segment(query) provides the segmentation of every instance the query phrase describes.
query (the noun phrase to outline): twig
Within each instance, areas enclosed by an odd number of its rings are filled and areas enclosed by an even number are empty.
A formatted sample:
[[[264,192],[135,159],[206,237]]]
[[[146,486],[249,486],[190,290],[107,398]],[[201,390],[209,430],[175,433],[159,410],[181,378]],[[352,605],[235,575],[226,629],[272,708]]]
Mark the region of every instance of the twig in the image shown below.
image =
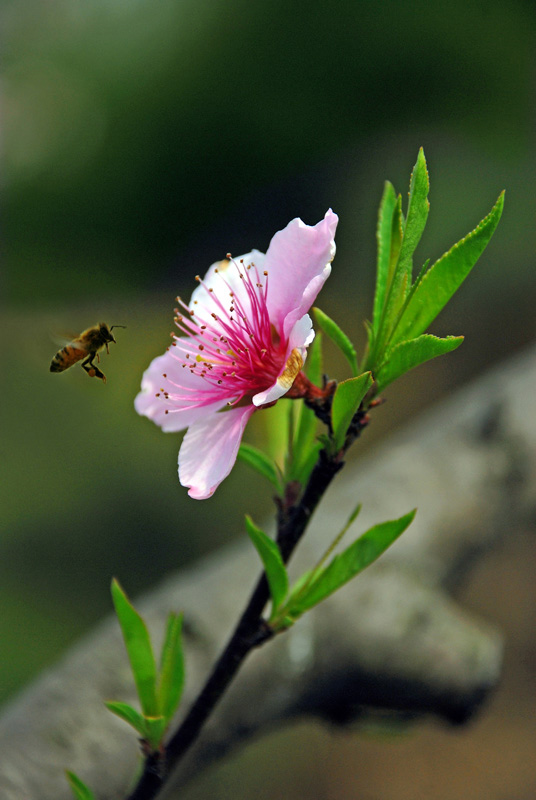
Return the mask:
[[[169,741],[165,750],[165,770],[155,770],[155,765],[150,758],[146,759],[143,772],[134,791],[128,796],[127,800],[152,800],[165,783],[168,777],[197,738],[204,724],[230,684],[246,657],[253,649],[271,638],[272,632],[261,615],[271,595],[266,577],[263,572],[232,635],[204,686],[179,728]],[[277,541],[284,563],[287,563],[303,535],[320,500],[337,473],[345,465],[342,456],[368,423],[368,417],[361,409],[355,416],[348,439],[343,450],[334,456],[328,454],[326,450],[321,450],[301,499],[287,510],[279,509]]]

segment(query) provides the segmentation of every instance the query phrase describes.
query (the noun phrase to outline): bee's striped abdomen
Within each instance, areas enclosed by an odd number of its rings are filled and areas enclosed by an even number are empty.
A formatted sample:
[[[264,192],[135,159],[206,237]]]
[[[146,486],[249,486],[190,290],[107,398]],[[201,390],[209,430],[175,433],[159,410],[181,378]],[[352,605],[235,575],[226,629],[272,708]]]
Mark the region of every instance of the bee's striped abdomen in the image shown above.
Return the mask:
[[[86,356],[88,351],[75,347],[70,343],[57,353],[51,362],[50,369],[51,372],[60,372],[65,370]]]

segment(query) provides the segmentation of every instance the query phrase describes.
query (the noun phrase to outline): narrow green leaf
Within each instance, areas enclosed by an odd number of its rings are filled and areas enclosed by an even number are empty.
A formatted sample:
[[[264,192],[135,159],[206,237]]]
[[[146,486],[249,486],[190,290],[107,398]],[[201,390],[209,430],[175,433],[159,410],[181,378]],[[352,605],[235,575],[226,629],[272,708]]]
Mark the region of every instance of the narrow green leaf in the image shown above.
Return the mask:
[[[105,705],[108,709],[110,711],[135,729],[142,738],[147,738],[146,718],[141,713],[131,706],[129,704],[117,701],[105,701]]]
[[[367,336],[367,341],[359,367],[358,372],[362,372],[373,368],[374,364],[375,342],[375,333],[372,325],[368,320],[364,320],[364,325]]]
[[[408,210],[399,260],[400,268],[407,273],[408,279],[407,287],[411,286],[413,255],[420,240],[426,224],[430,205],[428,200],[429,186],[429,180],[423,148],[421,147],[418,154],[417,160],[412,172],[410,183],[408,206]]]
[[[122,631],[140,702],[144,715],[154,717],[159,716],[159,712],[156,695],[156,665],[148,631],[142,618],[132,605],[116,579],[112,583],[112,596],[116,611]]]
[[[478,225],[474,230],[454,246],[429,268],[416,287],[400,319],[391,344],[415,338],[425,331],[460,286],[474,266],[491,238],[500,219],[504,203],[504,192],[502,192],[492,210]]]
[[[278,470],[273,460],[260,450],[249,444],[241,443],[238,453],[238,458],[250,466],[270,481],[280,496],[284,493]]]
[[[184,685],[184,678],[185,674],[182,641],[182,625],[183,615],[170,613],[168,617],[165,639],[162,649],[160,675],[157,692],[158,705],[161,713],[169,723],[179,705]]]
[[[291,408],[295,402],[284,397],[257,417],[262,425],[263,433],[263,439],[262,450],[275,465],[283,464],[288,451],[290,414]]]
[[[74,796],[78,800],[96,800],[95,795],[79,777],[74,773],[66,769],[66,776]]]
[[[401,318],[417,287],[427,271],[430,260],[431,259],[427,259],[424,263],[420,270],[414,283],[410,287],[405,299],[404,303],[399,313],[399,317],[396,321],[392,329],[395,330]]]
[[[153,749],[158,748],[164,735],[168,722],[164,716],[147,716],[142,714],[128,704],[117,701],[106,701],[104,705],[113,713],[135,729],[141,737],[149,742]]]
[[[295,609],[299,607],[299,600],[302,594],[304,594],[308,586],[310,586],[319,571],[317,567],[306,571],[299,576],[291,587],[288,596],[285,606],[281,611],[282,615],[289,613],[290,609]]]
[[[415,510],[398,519],[381,523],[369,529],[356,541],[340,554],[336,555],[324,570],[315,578],[305,594],[300,596],[297,607],[289,609],[290,616],[298,616],[330,595],[367,567],[381,555],[398,537],[408,527],[415,515]]]
[[[389,340],[390,336],[398,317],[399,312],[405,301],[411,282],[411,276],[406,268],[400,261],[399,257],[403,239],[404,222],[401,205],[401,197],[399,194],[393,217],[393,225],[390,268],[392,275],[388,288],[381,320],[375,342],[375,364],[382,358],[382,352]]]
[[[378,332],[387,290],[389,284],[390,276],[391,245],[393,216],[397,202],[395,190],[391,183],[386,181],[379,211],[376,235],[377,239],[377,273],[373,312],[372,330],[376,336]]]
[[[332,418],[333,436],[336,448],[340,449],[344,444],[347,431],[352,419],[365,395],[374,381],[370,372],[366,372],[357,377],[349,379],[338,384],[333,398],[332,411]]]
[[[318,424],[317,418],[313,411],[303,403],[292,403],[296,418],[294,438],[292,446],[292,461],[286,476],[287,480],[297,480],[301,485],[305,484],[314,465],[319,449],[315,441]],[[309,349],[306,364],[305,372],[310,381],[317,386],[322,384],[322,334],[318,331]]]
[[[441,338],[428,334],[423,334],[415,339],[397,344],[386,352],[385,360],[376,375],[377,393],[381,392],[385,387],[401,376],[415,367],[429,360],[454,350],[463,342],[463,336],[450,336]]]
[[[357,362],[357,354],[353,344],[349,338],[335,322],[331,318],[318,308],[314,306],[313,313],[316,321],[318,325],[324,332],[339,348],[349,363],[352,370],[352,375],[356,376],[358,371]]]
[[[250,516],[245,516],[247,532],[257,551],[260,557],[264,567],[269,585],[272,602],[272,615],[284,600],[288,591],[288,578],[286,569],[281,557],[279,549],[276,543],[254,524]]]
[[[309,587],[323,571],[323,565],[332,554],[343,538],[361,511],[362,504],[358,503],[350,515],[345,525],[330,544],[315,567],[300,576],[290,589],[285,607],[281,609],[279,616],[283,618],[289,615],[291,609],[296,609],[299,605],[299,600],[301,596],[306,594]]]
[[[286,475],[287,480],[297,480],[303,485],[307,479],[306,473],[312,450],[316,450],[315,438],[318,425],[318,421],[313,411],[303,403],[293,405],[297,412],[297,418],[292,449],[292,460]]]
[[[392,225],[390,261],[389,270],[393,279],[398,268],[403,238],[405,221],[402,209],[402,196],[398,194],[393,216]]]
[[[323,343],[321,331],[317,331],[314,339],[312,343],[308,348],[307,357],[304,370],[306,375],[313,384],[320,385],[323,377],[323,369],[322,346]]]
[[[289,479],[298,481],[303,486],[306,484],[317,461],[319,453],[323,446],[319,439],[313,442],[308,450],[304,451],[303,457],[296,463],[296,467],[293,468]],[[315,428],[316,426],[316,417],[315,419]]]
[[[357,518],[361,511],[362,507],[362,503],[358,502],[353,510],[350,515],[344,528],[343,527],[343,532],[346,532],[353,523]]]
[[[290,473],[294,456],[294,443],[296,434],[296,430],[299,419],[300,405],[291,401],[287,401],[286,427],[287,437],[286,450],[283,455],[283,472],[282,481],[285,485],[288,481],[288,476]],[[279,402],[274,408],[281,404]]]

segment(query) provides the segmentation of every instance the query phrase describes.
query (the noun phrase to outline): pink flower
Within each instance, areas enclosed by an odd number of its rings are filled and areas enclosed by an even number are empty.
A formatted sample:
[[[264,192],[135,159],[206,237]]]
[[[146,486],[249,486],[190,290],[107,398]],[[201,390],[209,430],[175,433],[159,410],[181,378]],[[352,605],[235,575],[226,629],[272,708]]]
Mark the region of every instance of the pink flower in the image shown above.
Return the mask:
[[[179,479],[194,499],[209,498],[233,467],[246,424],[256,409],[271,404],[290,391],[305,361],[307,348],[314,338],[311,319],[307,313],[330,273],[335,250],[334,236],[338,218],[330,209],[316,226],[307,226],[298,217],[273,236],[266,254],[255,251],[236,259],[230,258],[212,265],[194,292],[188,306],[178,300],[186,314],[176,309],[175,323],[185,336],[176,337],[164,355],[153,360],[143,377],[142,390],[134,400],[137,412],[150,418],[165,431],[178,431],[188,428],[179,452]],[[295,387],[293,396],[302,396]]]

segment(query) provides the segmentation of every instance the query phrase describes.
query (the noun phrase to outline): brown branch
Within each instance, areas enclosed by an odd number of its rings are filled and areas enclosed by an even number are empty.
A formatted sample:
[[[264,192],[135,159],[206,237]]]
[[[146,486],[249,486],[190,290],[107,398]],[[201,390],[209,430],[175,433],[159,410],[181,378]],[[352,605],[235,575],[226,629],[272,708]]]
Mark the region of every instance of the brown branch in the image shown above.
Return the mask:
[[[206,721],[235,677],[245,659],[252,650],[269,639],[270,635],[262,615],[270,596],[266,575],[262,574],[232,635],[203,688],[180,726],[165,746],[165,766],[160,770],[155,770],[152,754],[146,757],[145,767],[136,787],[126,800],[151,800],[158,795],[160,788],[166,784],[168,777],[198,737]],[[280,508],[277,541],[283,561],[287,563],[303,535],[318,504],[335,476],[344,465],[342,455],[358,437],[369,421],[366,412],[360,408],[352,421],[344,450],[335,455],[329,455],[325,449],[321,450],[301,498],[287,510]],[[335,385],[333,381],[309,404],[321,420],[329,410]]]
[[[262,614],[270,596],[267,578],[262,574],[230,639],[203,688],[179,728],[166,745],[165,769],[155,772],[152,756],[146,758],[144,770],[134,791],[128,796],[128,800],[152,800],[166,782],[169,775],[195,741],[208,718],[231,683],[249,653],[262,642],[267,641],[269,635],[259,636],[267,630]],[[277,537],[283,560],[286,564],[304,533],[317,505],[336,474],[343,465],[341,461],[330,457],[322,450],[301,498],[281,519]]]

